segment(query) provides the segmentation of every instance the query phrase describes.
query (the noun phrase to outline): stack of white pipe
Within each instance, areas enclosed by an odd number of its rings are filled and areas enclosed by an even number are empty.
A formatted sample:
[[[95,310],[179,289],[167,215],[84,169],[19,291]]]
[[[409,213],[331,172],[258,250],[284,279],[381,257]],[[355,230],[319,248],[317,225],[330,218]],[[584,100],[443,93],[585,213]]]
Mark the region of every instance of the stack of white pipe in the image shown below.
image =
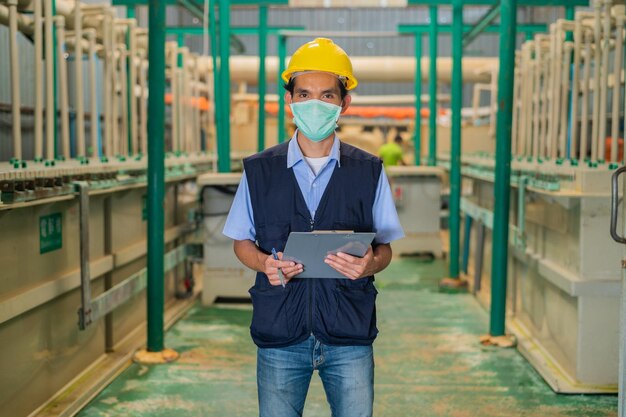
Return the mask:
[[[515,85],[513,151],[516,156],[538,159],[577,159],[595,164],[605,162],[622,162],[617,139],[620,135],[620,110],[623,106],[622,92],[624,88],[623,69],[624,23],[626,18],[623,6],[612,6],[612,0],[595,0],[593,12],[577,12],[574,21],[560,19],[550,27],[550,33],[536,35],[534,39],[523,44],[517,60]],[[565,40],[568,32],[573,33],[573,42]],[[609,136],[611,145],[609,149],[604,149]],[[609,101],[609,91],[613,93]]]
[[[53,160],[57,153],[67,159],[74,157],[97,157],[101,113],[105,119],[101,130],[104,138],[103,155],[109,158],[147,152],[147,48],[147,29],[139,28],[135,19],[118,19],[113,8],[100,4],[85,4],[72,0],[56,0],[56,15],[53,15],[51,0],[9,0],[7,6],[0,4],[0,24],[9,25],[13,127],[13,157],[19,160],[23,159],[20,117],[20,74],[17,43],[17,31],[33,36],[35,61],[35,130],[33,147],[36,160]],[[185,127],[178,130],[171,150],[200,151],[201,117],[198,103],[211,89],[207,82],[211,79],[201,72],[200,57],[178,48],[175,54],[182,53],[184,64],[182,70],[172,67],[178,78],[173,84],[177,93],[173,125]],[[71,155],[69,131],[69,90],[66,58],[71,52],[75,56],[74,72],[76,125],[76,153]],[[89,144],[85,136],[85,115],[83,67],[83,55],[88,53],[88,90],[90,118]],[[60,123],[60,149],[54,149],[54,144],[58,118],[54,111],[54,61],[58,67],[58,92]],[[96,61],[99,57],[103,61],[104,69],[102,90],[104,106],[102,112],[98,110]],[[53,27],[57,32],[57,54],[53,57]],[[45,74],[41,73],[45,57]],[[44,102],[46,110],[44,134]]]

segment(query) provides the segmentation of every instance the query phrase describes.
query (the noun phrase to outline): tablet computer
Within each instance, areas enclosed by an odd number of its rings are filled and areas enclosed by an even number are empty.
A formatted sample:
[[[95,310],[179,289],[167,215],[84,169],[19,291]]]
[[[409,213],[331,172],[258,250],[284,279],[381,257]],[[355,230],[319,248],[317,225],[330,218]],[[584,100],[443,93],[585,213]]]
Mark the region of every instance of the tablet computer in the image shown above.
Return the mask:
[[[347,278],[324,262],[325,257],[329,254],[334,254],[341,252],[360,257],[364,256],[371,244],[375,236],[375,232],[360,233],[341,231],[315,231],[311,232],[290,232],[283,254],[283,260],[292,261],[303,265],[303,272],[294,277],[299,278]]]

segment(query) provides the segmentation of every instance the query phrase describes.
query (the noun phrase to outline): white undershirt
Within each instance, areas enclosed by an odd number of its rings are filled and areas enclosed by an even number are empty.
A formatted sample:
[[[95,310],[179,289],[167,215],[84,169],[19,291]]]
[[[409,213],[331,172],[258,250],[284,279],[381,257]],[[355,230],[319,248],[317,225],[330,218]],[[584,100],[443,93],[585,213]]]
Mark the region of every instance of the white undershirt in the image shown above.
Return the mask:
[[[312,158],[308,157],[304,157],[307,163],[310,167],[315,175],[317,176],[319,172],[324,165],[328,160],[330,156],[324,156],[326,157]]]

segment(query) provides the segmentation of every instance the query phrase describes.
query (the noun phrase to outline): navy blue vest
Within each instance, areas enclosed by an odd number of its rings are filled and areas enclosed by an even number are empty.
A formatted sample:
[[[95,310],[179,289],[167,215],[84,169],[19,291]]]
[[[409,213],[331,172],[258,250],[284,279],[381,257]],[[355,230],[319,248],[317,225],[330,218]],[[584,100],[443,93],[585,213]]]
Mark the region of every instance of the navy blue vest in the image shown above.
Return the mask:
[[[341,166],[335,168],[317,209],[312,219],[292,169],[287,167],[288,142],[271,148],[243,160],[248,182],[258,245],[261,251],[269,254],[272,248],[283,252],[290,231],[333,230],[353,230],[359,232],[371,232],[373,228],[372,210],[382,165],[380,159],[345,143],[341,143],[340,150]],[[374,276],[356,280],[342,279],[291,279],[285,287],[271,285],[265,273],[258,273],[255,284],[250,290],[253,306],[253,316],[250,329],[253,340],[260,347],[283,347],[302,342],[312,333],[324,343],[334,345],[370,345],[377,336],[375,304],[377,291],[373,284]]]

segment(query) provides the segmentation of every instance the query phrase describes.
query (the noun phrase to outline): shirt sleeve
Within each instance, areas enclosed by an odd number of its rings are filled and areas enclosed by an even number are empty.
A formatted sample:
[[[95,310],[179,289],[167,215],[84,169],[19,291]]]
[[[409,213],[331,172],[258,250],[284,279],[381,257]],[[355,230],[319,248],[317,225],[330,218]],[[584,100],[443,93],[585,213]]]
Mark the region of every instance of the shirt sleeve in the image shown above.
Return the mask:
[[[401,238],[405,236],[403,229],[400,223],[394,201],[393,200],[389,183],[384,169],[381,169],[381,173],[379,179],[373,206],[373,212],[374,230],[376,233],[375,242],[381,244],[385,244]]]
[[[235,240],[256,240],[256,234],[252,207],[247,179],[244,171],[237,190],[223,230],[223,234],[228,237]]]

